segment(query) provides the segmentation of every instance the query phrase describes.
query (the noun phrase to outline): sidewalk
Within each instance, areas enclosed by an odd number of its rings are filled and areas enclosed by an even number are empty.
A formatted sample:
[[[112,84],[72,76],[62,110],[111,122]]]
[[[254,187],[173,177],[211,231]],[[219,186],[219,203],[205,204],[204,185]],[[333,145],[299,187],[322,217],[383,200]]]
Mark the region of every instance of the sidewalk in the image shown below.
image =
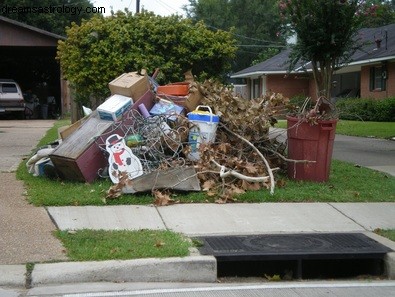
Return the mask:
[[[190,236],[207,235],[234,235],[264,233],[321,232],[357,232],[372,231],[378,228],[383,229],[395,229],[395,203],[283,203],[235,204],[181,204],[163,207],[129,205],[123,206],[49,207],[48,212],[60,230],[98,229],[111,230],[137,230],[144,229],[163,230],[167,229]]]
[[[184,204],[162,207],[129,205],[123,206],[49,207],[47,211],[59,229],[64,230],[94,229],[115,230],[125,229],[130,230],[148,229],[161,230],[168,229],[191,237],[199,235],[217,235],[222,234],[231,235],[277,233],[314,232],[360,232],[395,250],[395,243],[376,235],[372,231],[378,228],[384,229],[395,228],[395,203],[275,203],[253,204]],[[191,256],[183,258],[153,259],[143,259],[123,261],[85,262],[67,262],[36,264],[29,280],[30,285],[34,287],[45,285],[90,282],[152,282],[157,281],[178,282],[215,282],[217,275],[215,258],[211,256],[201,256],[195,252]],[[25,265],[0,266],[0,285],[11,286],[25,286]],[[395,278],[395,252],[387,254],[385,262],[391,278]]]

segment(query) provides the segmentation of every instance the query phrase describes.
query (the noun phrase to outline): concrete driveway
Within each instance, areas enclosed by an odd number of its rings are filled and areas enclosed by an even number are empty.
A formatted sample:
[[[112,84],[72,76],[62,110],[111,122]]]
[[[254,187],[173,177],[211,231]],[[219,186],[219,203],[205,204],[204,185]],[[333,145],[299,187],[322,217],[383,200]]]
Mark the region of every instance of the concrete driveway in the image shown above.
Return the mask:
[[[12,172],[16,170],[22,158],[30,154],[36,146],[40,139],[44,136],[48,129],[52,127],[55,121],[56,120],[0,120],[0,172]]]

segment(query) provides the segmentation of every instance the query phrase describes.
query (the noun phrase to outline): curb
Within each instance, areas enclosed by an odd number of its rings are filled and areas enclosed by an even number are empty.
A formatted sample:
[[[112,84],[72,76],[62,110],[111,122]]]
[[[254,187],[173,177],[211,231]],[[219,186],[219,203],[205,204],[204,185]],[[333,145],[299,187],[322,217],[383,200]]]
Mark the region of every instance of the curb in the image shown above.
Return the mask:
[[[0,286],[17,287],[25,287],[26,281],[26,265],[0,265]]]
[[[40,264],[36,264],[31,275],[30,286],[34,287],[42,285],[55,284],[85,283],[96,282],[207,282],[215,282],[217,278],[217,266],[216,259],[212,256],[190,256],[192,257],[153,259],[155,258],[131,260],[115,260],[95,262],[71,262]]]
[[[395,242],[394,242],[389,239],[376,234],[377,233],[369,232],[364,232],[364,234],[375,240],[380,243],[392,249],[393,251],[386,254],[384,258],[385,271],[388,279],[394,280],[395,278]]]

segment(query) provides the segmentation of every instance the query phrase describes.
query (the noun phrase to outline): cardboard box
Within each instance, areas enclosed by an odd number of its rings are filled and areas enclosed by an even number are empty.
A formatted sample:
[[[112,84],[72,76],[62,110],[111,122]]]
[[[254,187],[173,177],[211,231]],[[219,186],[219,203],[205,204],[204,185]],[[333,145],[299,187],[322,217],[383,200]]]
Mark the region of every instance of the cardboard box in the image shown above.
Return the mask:
[[[105,102],[100,105],[97,109],[99,116],[102,120],[119,121],[122,117],[126,110],[129,109],[133,102],[132,98],[121,95],[116,94],[111,96],[105,101]]]
[[[132,72],[128,73],[124,73],[109,83],[109,88],[112,94],[117,94],[125,96],[130,97],[135,101],[136,101],[146,93],[150,88],[150,84],[149,79],[147,75],[141,75],[136,72]]]

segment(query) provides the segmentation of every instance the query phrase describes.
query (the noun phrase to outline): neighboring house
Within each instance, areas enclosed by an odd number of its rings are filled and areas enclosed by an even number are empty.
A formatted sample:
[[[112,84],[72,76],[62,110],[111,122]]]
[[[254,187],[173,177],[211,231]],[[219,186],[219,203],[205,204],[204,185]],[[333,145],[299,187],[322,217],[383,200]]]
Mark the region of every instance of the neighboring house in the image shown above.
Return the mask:
[[[331,91],[332,97],[351,97],[374,98],[378,99],[390,97],[395,97],[395,23],[377,28],[364,28],[359,31],[358,36],[362,41],[368,43],[351,57],[351,61],[345,66],[334,72],[332,89]],[[315,99],[315,85],[313,79],[312,72],[309,64],[305,66],[307,71],[299,70],[288,72],[288,57],[291,49],[286,49],[277,55],[265,61],[235,73],[230,77],[236,79],[245,79],[245,86],[237,85],[236,88],[245,92],[245,97],[249,99],[258,97],[269,92],[281,93],[290,98],[301,95]]]

